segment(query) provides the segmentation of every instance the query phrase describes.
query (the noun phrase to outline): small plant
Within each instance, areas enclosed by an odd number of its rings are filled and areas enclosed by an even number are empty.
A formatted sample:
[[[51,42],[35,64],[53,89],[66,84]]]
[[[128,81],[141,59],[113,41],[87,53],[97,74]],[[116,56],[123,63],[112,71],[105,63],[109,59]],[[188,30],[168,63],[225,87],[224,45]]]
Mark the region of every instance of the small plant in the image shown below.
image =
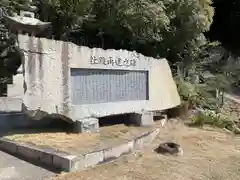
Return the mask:
[[[190,118],[192,122],[193,125],[199,126],[203,126],[205,124],[220,128],[225,129],[231,130],[232,131],[234,126],[233,121],[227,116],[221,113],[218,113],[214,111],[210,110],[204,110],[196,114],[191,116]]]
[[[183,101],[187,101],[193,103],[195,103],[197,101],[199,92],[198,91],[197,87],[195,85],[188,81],[183,79],[180,75],[176,75],[178,76],[175,76],[175,82],[176,82],[179,94],[182,100]]]
[[[183,102],[187,102],[190,104],[191,108],[199,107],[200,108],[209,109],[217,111],[219,110],[219,104],[218,99],[213,96],[216,95],[212,93],[212,88],[211,88],[205,84],[201,84],[195,83],[185,79],[179,75],[175,76],[175,82],[176,82],[179,94]]]

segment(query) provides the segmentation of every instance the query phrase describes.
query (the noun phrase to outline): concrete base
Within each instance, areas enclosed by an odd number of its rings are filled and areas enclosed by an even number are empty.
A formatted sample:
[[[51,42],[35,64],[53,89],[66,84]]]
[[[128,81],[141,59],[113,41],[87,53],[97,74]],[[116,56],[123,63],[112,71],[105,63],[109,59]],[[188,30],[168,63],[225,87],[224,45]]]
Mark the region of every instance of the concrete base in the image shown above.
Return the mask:
[[[22,157],[31,162],[48,167],[54,168],[60,170],[69,172],[76,171],[84,170],[99,164],[108,163],[106,162],[112,161],[125,154],[127,154],[140,149],[149,144],[153,141],[158,134],[161,129],[158,128],[150,132],[145,133],[139,137],[136,137],[131,140],[118,145],[96,151],[91,152],[91,151],[85,154],[81,154],[77,155],[60,152],[50,148],[45,149],[45,148],[36,146],[29,144],[28,145],[21,143],[0,138],[0,150],[13,154],[13,155]]]
[[[99,131],[99,120],[95,118],[89,118],[85,119],[77,120],[74,124],[74,132],[78,133],[89,132],[95,132]]]
[[[154,124],[153,115],[153,113],[151,112],[146,112],[142,114],[131,114],[130,117],[130,122],[138,126],[150,126]]]

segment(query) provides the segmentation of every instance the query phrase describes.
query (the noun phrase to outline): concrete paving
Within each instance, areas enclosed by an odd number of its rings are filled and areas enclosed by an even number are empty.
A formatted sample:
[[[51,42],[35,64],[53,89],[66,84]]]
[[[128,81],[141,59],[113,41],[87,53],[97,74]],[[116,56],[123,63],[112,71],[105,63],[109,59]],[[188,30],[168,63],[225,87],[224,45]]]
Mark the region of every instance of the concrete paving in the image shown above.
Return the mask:
[[[53,172],[47,170],[29,163],[23,160],[19,159],[4,152],[0,151],[0,180],[44,180],[55,175]]]

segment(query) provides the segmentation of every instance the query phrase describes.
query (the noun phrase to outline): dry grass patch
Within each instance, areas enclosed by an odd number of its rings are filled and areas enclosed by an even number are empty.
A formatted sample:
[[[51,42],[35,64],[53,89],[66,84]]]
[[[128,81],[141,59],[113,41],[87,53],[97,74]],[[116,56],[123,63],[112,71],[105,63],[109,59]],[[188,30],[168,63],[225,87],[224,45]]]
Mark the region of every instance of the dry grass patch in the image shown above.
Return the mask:
[[[146,148],[142,152],[138,152],[134,154],[125,156],[112,163],[99,166],[95,168],[84,171],[72,173],[65,173],[53,178],[53,180],[108,180],[112,179],[119,180],[235,180],[240,178],[240,138],[226,133],[220,130],[214,130],[210,128],[204,129],[191,128],[187,127],[182,124],[169,123],[161,130],[159,135],[152,145]],[[183,156],[166,156],[157,154],[153,151],[160,143],[173,140],[181,145],[184,151]]]
[[[84,153],[104,148],[118,144],[124,142],[140,135],[152,129],[152,128],[135,127],[127,126],[120,124],[116,125],[105,127],[100,128],[100,133],[86,133],[78,134],[62,132],[38,132],[28,133],[23,131],[19,132],[12,132],[3,137],[11,140],[23,143],[28,143],[39,146],[50,147],[57,150],[69,153]]]

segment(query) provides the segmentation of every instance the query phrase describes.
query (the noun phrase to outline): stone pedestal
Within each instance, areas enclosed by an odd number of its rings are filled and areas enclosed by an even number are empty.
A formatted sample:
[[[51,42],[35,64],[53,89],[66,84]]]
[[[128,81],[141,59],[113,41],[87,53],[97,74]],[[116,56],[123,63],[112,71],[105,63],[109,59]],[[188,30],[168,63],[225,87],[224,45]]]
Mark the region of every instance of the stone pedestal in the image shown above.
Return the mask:
[[[142,114],[131,114],[130,117],[130,122],[138,126],[149,126],[153,125],[154,122],[153,117],[153,113],[151,112],[146,112]]]
[[[95,118],[88,118],[84,119],[78,120],[74,123],[74,132],[76,133],[91,132],[98,132],[99,130],[99,120]]]

